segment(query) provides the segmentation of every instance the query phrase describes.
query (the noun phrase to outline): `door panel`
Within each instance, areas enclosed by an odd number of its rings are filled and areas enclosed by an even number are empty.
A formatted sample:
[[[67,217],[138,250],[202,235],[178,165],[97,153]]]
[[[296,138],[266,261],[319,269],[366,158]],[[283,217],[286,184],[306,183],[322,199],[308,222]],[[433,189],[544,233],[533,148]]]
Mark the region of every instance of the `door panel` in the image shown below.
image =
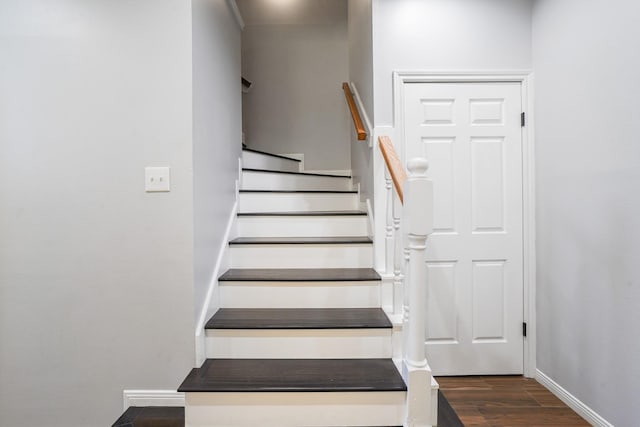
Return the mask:
[[[521,374],[523,370],[523,339],[522,335],[523,307],[522,162],[522,142],[520,122],[521,104],[520,83],[409,83],[404,86],[405,139],[403,149],[405,160],[420,156],[429,160],[428,176],[434,181],[434,233],[429,237],[427,253],[428,302],[426,347],[429,362],[435,375]]]

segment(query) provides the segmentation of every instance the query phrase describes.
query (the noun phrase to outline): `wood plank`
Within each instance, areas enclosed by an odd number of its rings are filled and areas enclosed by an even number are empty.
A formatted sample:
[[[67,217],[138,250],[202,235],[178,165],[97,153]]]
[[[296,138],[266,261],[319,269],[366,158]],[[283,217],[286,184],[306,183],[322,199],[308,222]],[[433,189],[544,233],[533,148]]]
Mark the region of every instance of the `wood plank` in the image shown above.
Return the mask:
[[[472,377],[440,377],[436,378],[440,386],[440,390],[444,393],[465,426],[491,426],[495,427],[520,426],[589,426],[588,422],[584,420],[557,398],[548,390],[535,380],[521,376],[474,376]]]
[[[337,237],[239,237],[229,242],[230,245],[234,245],[279,244],[371,244],[372,240],[368,237],[360,236],[341,236]]]
[[[399,198],[402,203],[403,199],[404,184],[407,179],[407,174],[400,158],[395,149],[391,140],[388,136],[379,136],[379,146],[386,164],[388,170]]]
[[[312,269],[298,268],[300,269],[231,269],[226,271],[219,279],[221,281],[263,281],[296,282],[304,281],[317,282],[364,281],[381,281],[380,275],[373,268],[334,268]]]
[[[352,210],[345,211],[311,211],[267,212],[256,212],[238,213],[237,215],[238,217],[261,216],[365,216],[368,214],[364,211]]]
[[[184,427],[185,412],[183,407],[129,407],[118,419],[111,427]]]
[[[290,193],[294,194],[303,193],[310,193],[314,194],[318,193],[323,194],[356,194],[359,192],[356,190],[254,190],[242,189],[238,191],[241,193]]]
[[[205,329],[373,329],[387,329],[393,326],[382,309],[378,308],[348,308],[286,309],[265,309],[221,308],[215,314],[206,324]]]
[[[178,389],[181,392],[327,392],[335,391],[348,392],[383,391],[406,391],[406,387],[392,360],[388,359],[207,359],[201,368],[193,369]]]

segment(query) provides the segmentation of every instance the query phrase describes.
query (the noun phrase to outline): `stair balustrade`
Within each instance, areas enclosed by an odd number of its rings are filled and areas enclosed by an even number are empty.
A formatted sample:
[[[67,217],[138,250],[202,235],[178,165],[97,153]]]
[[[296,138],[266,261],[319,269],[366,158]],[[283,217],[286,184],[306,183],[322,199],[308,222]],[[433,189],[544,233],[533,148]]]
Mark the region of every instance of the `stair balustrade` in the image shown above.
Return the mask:
[[[387,195],[385,249],[387,271],[393,270],[393,313],[402,319],[402,374],[408,388],[406,420],[405,426],[418,427],[435,425],[437,418],[437,406],[433,394],[438,391],[432,385],[433,379],[425,354],[427,294],[427,271],[425,251],[428,237],[433,231],[433,183],[427,178],[428,162],[423,158],[410,159],[407,163],[409,174],[407,174],[389,136],[380,136],[379,145],[386,164],[385,174]]]

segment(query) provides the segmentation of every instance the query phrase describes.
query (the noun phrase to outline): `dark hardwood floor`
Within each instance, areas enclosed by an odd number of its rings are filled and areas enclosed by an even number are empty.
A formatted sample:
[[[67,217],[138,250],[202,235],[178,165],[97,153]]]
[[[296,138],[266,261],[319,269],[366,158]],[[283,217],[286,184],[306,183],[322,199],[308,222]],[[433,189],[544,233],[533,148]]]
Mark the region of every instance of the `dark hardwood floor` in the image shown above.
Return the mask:
[[[560,427],[591,426],[588,422],[583,419],[545,388],[533,379],[525,378],[521,376],[477,376],[473,377],[436,377],[440,385],[440,390],[445,396],[465,426],[489,426],[493,427],[514,426],[553,426]]]

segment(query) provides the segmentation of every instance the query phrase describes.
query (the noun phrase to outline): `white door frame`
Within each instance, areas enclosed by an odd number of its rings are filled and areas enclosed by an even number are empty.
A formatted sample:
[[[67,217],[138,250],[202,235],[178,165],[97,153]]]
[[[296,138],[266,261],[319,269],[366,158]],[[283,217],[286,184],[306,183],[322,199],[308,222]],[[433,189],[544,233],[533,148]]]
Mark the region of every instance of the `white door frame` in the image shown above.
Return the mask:
[[[527,336],[524,340],[523,356],[524,376],[534,378],[536,373],[536,267],[535,232],[535,171],[533,111],[533,73],[528,70],[470,71],[439,71],[420,70],[416,71],[394,71],[393,76],[393,89],[394,123],[395,133],[399,139],[401,155],[404,155],[404,83],[461,83],[478,82],[482,83],[499,82],[516,82],[521,84],[522,107],[526,117],[525,127],[522,128],[523,158],[523,265],[523,318],[527,325]]]

